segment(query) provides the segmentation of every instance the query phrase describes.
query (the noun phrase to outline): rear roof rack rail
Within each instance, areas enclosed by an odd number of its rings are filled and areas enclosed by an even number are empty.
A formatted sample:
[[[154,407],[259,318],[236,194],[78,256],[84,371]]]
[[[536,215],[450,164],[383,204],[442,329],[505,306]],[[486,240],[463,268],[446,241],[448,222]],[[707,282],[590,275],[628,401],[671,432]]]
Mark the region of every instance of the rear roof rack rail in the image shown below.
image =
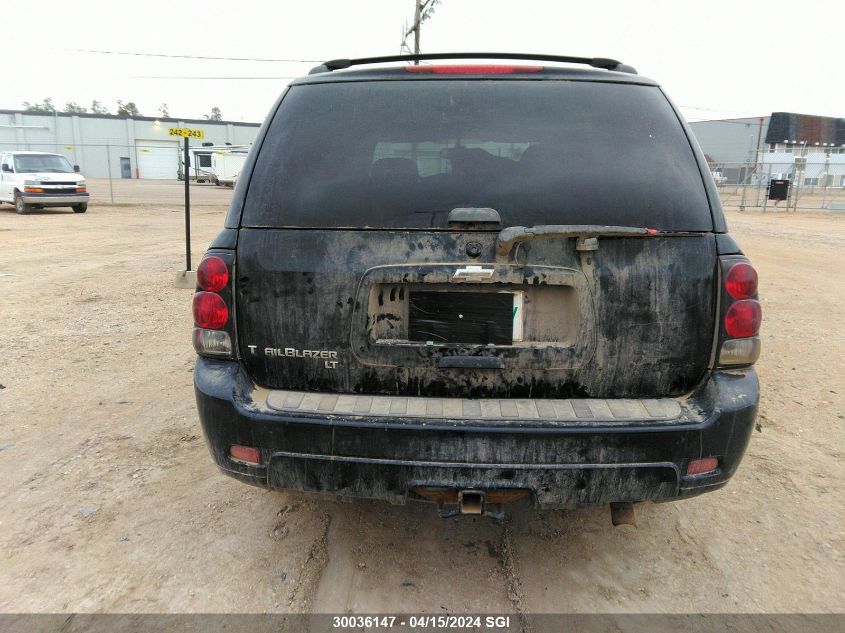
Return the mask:
[[[316,74],[349,68],[353,66],[391,62],[460,59],[501,59],[557,62],[588,65],[592,67],[632,74],[637,74],[636,70],[632,67],[614,59],[602,58],[592,58],[538,54],[514,53],[466,52],[468,53],[435,53],[396,55],[351,59],[338,59],[327,61],[311,70],[309,74]]]

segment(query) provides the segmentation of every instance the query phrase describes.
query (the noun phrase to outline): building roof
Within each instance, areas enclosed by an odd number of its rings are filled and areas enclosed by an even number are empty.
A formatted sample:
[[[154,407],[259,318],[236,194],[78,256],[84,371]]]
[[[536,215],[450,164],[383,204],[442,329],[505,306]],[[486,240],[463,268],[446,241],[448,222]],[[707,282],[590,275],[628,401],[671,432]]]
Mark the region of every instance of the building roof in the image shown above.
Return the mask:
[[[78,116],[82,118],[116,119],[121,120],[130,119],[140,121],[155,121],[177,123],[183,123],[236,125],[244,127],[260,127],[260,123],[224,120],[216,121],[205,119],[194,119],[186,118],[139,116],[132,117],[120,115],[107,114],[87,113],[49,112],[29,111],[17,109],[0,109],[0,114],[15,114],[36,115],[66,117]]]
[[[63,155],[53,152],[34,151],[28,150],[11,150],[2,152],[7,155],[57,155],[61,156]]]
[[[839,118],[784,112],[772,112],[765,140],[768,143],[782,143],[786,141],[796,141],[800,143],[841,145],[845,144],[845,118]]]

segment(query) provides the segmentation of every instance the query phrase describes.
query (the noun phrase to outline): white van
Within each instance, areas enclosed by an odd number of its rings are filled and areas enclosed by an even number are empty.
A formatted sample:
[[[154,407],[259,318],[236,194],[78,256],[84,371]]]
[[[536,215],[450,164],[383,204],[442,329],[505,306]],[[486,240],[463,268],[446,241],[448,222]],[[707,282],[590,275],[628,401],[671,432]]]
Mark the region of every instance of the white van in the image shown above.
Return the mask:
[[[0,202],[13,203],[18,214],[25,214],[36,208],[68,206],[76,213],[85,213],[89,197],[84,177],[80,174],[78,166],[72,166],[63,155],[51,153],[27,151],[0,152]]]

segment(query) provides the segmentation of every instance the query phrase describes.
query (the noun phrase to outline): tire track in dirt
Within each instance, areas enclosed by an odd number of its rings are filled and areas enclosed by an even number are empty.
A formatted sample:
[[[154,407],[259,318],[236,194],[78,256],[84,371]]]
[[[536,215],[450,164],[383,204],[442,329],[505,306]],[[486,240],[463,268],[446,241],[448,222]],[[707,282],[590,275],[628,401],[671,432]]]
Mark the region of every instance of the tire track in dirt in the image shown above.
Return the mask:
[[[312,603],[323,574],[329,560],[329,533],[332,521],[330,513],[325,511],[320,514],[320,526],[318,532],[319,536],[314,540],[310,548],[306,559],[302,565],[295,584],[289,594],[288,605],[293,613],[307,613],[311,611]]]
[[[502,522],[502,529],[498,552],[498,557],[501,564],[507,587],[507,596],[519,618],[520,632],[525,633],[531,633],[531,628],[527,618],[527,613],[524,602],[524,589],[519,574],[516,558],[513,535],[510,518],[507,514]]]

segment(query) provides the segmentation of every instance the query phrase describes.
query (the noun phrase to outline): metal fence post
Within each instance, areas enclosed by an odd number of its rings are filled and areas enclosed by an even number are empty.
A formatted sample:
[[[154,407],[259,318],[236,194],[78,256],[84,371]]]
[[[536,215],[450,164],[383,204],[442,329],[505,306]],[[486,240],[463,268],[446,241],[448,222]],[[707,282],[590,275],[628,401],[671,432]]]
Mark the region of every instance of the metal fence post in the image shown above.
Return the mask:
[[[771,184],[771,177],[772,165],[770,164],[768,168],[768,171],[766,185],[764,192],[764,198],[763,211],[765,214],[767,207],[769,196]]]
[[[190,229],[190,168],[189,139],[186,135],[184,138],[184,168],[183,172],[184,176],[185,220],[186,257],[186,271],[191,271],[191,252]]]
[[[109,144],[106,144],[107,166],[107,170],[109,182],[109,186],[110,198],[111,204],[114,205],[114,201],[112,179],[111,165],[110,154],[110,148]]]

